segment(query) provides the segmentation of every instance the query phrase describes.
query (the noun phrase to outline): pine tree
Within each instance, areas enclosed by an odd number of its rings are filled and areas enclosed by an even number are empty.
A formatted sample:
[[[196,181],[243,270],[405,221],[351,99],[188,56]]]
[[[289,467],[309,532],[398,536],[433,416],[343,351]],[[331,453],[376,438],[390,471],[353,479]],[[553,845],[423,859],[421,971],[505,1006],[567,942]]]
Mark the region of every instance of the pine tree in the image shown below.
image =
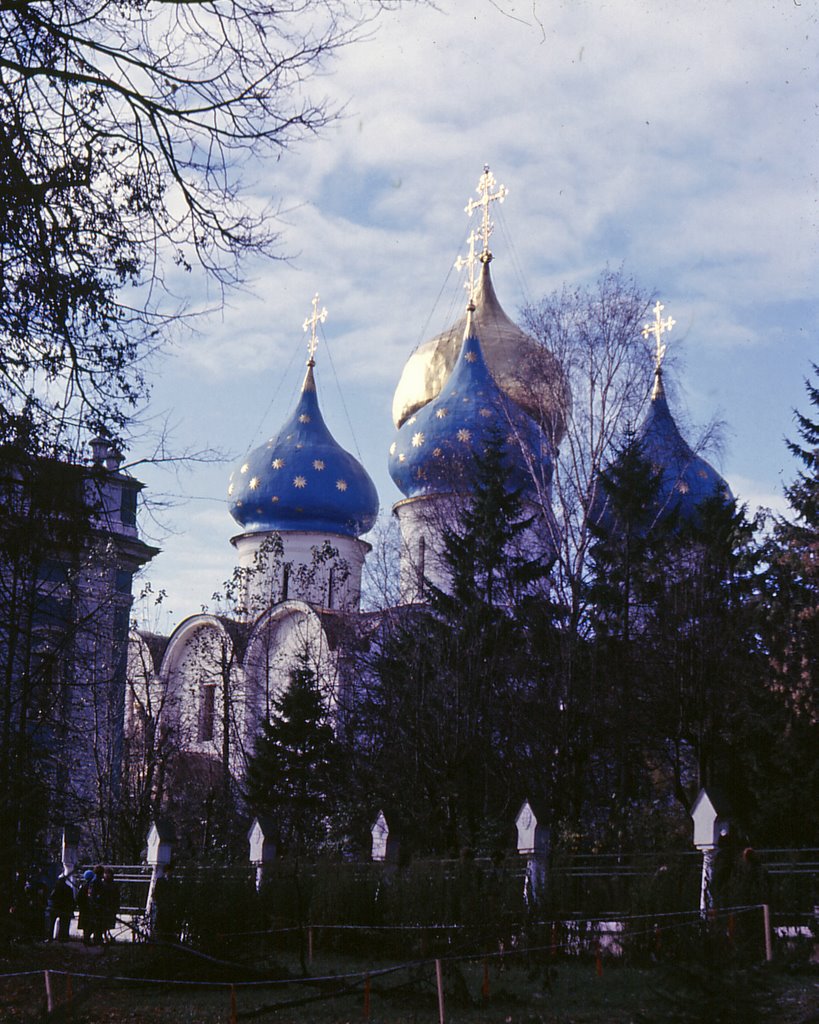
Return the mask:
[[[535,650],[549,624],[544,581],[550,564],[547,549],[532,550],[532,520],[520,493],[505,489],[504,440],[494,437],[475,461],[470,493],[454,510],[455,525],[443,530],[442,556],[450,584],[444,589],[426,581],[427,607],[392,616],[376,649],[372,667],[377,680],[370,695],[365,732],[369,735],[371,786],[386,812],[402,820],[406,838],[426,852],[453,852],[465,846],[490,848],[509,824],[522,799],[548,789],[553,747],[550,732],[556,718],[543,694],[544,665]]]
[[[326,846],[339,816],[339,806],[344,773],[343,756],[313,671],[305,658],[300,666],[292,670],[288,687],[273,701],[270,719],[264,723],[253,754],[249,760],[245,784],[248,802],[255,812],[271,816],[278,824],[280,849],[295,856],[315,853]]]
[[[805,385],[810,401],[817,414],[813,417],[794,412],[801,442],[787,441],[788,448],[802,465],[794,482],[784,491],[794,516],[776,519],[770,557],[769,591],[773,601],[773,611],[778,619],[778,636],[773,637],[772,656],[777,685],[783,689],[790,704],[797,713],[815,722],[819,719],[818,665],[819,661],[819,387],[806,380]],[[819,378],[819,365],[813,364],[813,371]]]

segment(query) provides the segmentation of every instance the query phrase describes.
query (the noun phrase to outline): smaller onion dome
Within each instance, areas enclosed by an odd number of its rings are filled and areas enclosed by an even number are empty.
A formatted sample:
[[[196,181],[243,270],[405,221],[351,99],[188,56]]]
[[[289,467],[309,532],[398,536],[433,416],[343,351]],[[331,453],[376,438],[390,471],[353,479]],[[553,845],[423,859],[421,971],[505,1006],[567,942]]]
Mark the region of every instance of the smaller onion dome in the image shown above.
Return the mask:
[[[675,510],[683,522],[695,519],[697,507],[706,499],[720,497],[728,503],[733,497],[727,483],[709,463],[693,452],[680,433],[669,409],[664,390],[661,369],[657,367],[650,405],[638,433],[644,455],[662,476],[659,489],[659,504],[664,516]]]
[[[460,353],[452,371],[437,396],[408,418],[398,430],[390,449],[389,470],[394,482],[407,498],[436,494],[461,493],[469,490],[475,455],[483,452],[491,435],[504,440],[508,489],[534,495],[536,478],[544,487],[550,483],[553,469],[549,442],[541,427],[499,388],[486,364],[478,337],[469,314]]]
[[[655,371],[655,382],[648,410],[636,434],[643,455],[660,477],[656,502],[656,520],[662,520],[673,514],[677,516],[680,524],[697,522],[699,507],[705,500],[718,497],[729,503],[733,497],[727,483],[713,467],[701,457],[694,453],[680,433],[668,406],[662,379],[662,369],[658,366]],[[597,488],[599,501],[590,514],[591,521],[608,534],[612,528],[611,515],[606,499],[601,497],[601,489]]]
[[[357,536],[368,531],[376,520],[379,505],[375,485],[361,464],[338,444],[328,430],[319,409],[311,357],[296,408],[277,436],[251,452],[231,475],[228,489],[231,515],[246,532],[284,531],[305,531]]]

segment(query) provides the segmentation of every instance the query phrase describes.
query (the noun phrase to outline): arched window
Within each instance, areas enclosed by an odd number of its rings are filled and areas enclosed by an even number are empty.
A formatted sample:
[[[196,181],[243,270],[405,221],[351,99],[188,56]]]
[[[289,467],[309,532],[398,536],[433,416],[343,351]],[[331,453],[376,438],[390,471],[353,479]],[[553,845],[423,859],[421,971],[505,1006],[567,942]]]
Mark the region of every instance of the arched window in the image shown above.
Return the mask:
[[[199,742],[208,742],[214,739],[216,695],[216,683],[203,683],[201,689],[201,699],[198,736]]]

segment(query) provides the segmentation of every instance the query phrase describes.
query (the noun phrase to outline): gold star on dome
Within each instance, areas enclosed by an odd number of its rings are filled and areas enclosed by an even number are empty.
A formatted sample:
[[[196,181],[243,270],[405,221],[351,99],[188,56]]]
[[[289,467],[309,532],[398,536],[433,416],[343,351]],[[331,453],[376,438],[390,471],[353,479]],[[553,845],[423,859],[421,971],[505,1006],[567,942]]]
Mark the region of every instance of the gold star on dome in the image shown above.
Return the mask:
[[[259,486],[259,479],[257,476],[253,476],[249,482],[249,486],[251,490],[256,490]]]
[[[437,448],[433,449],[433,453],[432,453],[434,457],[438,458],[442,457],[443,453],[441,448],[439,447],[435,447]]]
[[[310,415],[306,413],[302,413],[299,417],[299,423],[306,424],[310,422]]]
[[[271,497],[271,502],[275,504],[279,502],[279,497],[275,495]]]
[[[408,419],[407,421],[407,425],[412,425],[416,422],[417,418],[414,414],[413,416]]]
[[[316,292],[312,301],[313,312],[311,316],[305,319],[303,326],[303,331],[311,330],[311,335],[308,344],[308,365],[314,365],[314,357],[318,344],[317,333],[317,327],[319,323],[325,323],[328,313],[325,307],[319,313],[318,308],[319,296]]]
[[[246,463],[241,466],[240,471],[241,474],[245,474],[249,469],[249,465],[250,464]]]
[[[436,418],[440,419],[444,419],[448,414],[448,410],[445,406],[436,410]]]
[[[298,475],[294,478],[293,483],[296,488],[301,489],[305,488],[307,484],[306,478],[302,475]]]
[[[295,446],[296,450],[300,450],[304,448],[304,444],[302,443],[297,443]]]
[[[492,416],[492,410],[486,407],[482,407],[479,412],[479,415],[484,418],[488,418]]]
[[[398,459],[399,463],[403,463],[405,461],[406,457],[404,453],[399,453]]]
[[[675,486],[677,491],[683,494],[689,493],[689,486],[683,480],[679,480]]]
[[[424,433],[419,431],[414,434],[412,438],[412,446],[418,448],[416,447],[421,447],[424,443],[425,437]]]
[[[325,466],[324,460],[319,459],[313,460],[313,468],[318,471],[324,470]]]
[[[390,456],[394,455],[396,450],[397,445],[395,441],[390,445],[389,452]]]
[[[502,203],[508,194],[508,189],[503,185],[498,186],[497,191],[493,193],[492,188],[498,183],[489,168],[489,164],[485,164],[483,173],[479,179],[476,191],[480,194],[477,200],[470,199],[464,211],[471,217],[473,212],[478,209],[482,209],[482,222],[480,230],[483,243],[483,249],[480,257],[482,261],[487,262],[493,257],[489,249],[489,238],[494,226],[491,221],[489,215],[490,203],[497,201]]]
[[[468,443],[471,439],[471,431],[466,428],[462,428],[458,430],[457,435],[458,440],[464,443]]]
[[[284,464],[284,460],[281,458],[275,458],[271,463],[271,467],[277,470],[283,468]]]
[[[474,363],[477,359],[477,354],[473,351],[467,351],[464,355],[465,360],[469,363]]]
[[[228,496],[232,496],[234,492],[234,486],[233,482],[231,482],[228,487]]]
[[[347,490],[348,486],[347,482],[343,479],[336,480],[336,487],[341,493]]]

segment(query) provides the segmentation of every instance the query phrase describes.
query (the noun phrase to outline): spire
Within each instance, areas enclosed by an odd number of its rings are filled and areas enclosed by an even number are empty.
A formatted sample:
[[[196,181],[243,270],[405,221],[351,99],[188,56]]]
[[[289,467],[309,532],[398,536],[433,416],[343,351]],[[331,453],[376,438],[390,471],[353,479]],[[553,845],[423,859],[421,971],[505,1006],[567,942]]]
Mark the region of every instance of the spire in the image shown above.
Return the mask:
[[[328,313],[326,307],[318,311],[319,296],[317,291],[312,299],[312,316],[306,318],[303,324],[303,331],[311,330],[311,335],[308,344],[308,358],[307,365],[312,368],[315,364],[314,356],[318,346],[317,331],[318,324],[326,321]]]
[[[654,335],[655,341],[655,380],[652,395],[652,400],[664,397],[664,391],[662,383],[662,363],[667,347],[661,340],[663,333],[671,331],[676,322],[670,315],[662,321],[661,314],[665,307],[657,300],[653,310],[655,319],[653,323],[644,325],[642,332],[643,338],[648,339],[649,335]]]
[[[489,248],[489,238],[494,226],[489,217],[489,211],[490,203],[495,201],[502,202],[508,193],[508,189],[503,185],[499,185],[494,194],[491,190],[498,183],[489,168],[489,164],[485,164],[483,173],[479,179],[476,191],[480,194],[478,199],[469,199],[464,211],[471,217],[473,212],[478,209],[482,209],[482,222],[480,232],[483,246],[479,259],[486,264],[492,259],[492,254]]]

